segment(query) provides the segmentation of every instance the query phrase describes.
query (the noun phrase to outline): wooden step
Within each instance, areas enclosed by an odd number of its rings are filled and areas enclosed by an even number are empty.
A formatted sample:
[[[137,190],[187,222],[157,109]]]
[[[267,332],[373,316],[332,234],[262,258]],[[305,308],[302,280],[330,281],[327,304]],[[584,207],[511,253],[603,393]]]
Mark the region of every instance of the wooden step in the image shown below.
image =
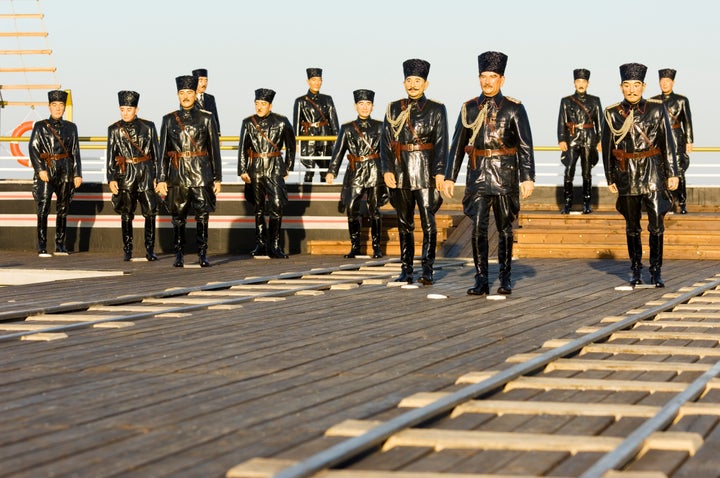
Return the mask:
[[[544,211],[521,212],[518,222],[519,227],[515,233],[514,255],[519,258],[568,258],[599,259],[608,258],[626,260],[628,255],[627,250],[624,218],[617,212],[601,212],[584,215],[580,214],[562,215],[556,212]],[[692,213],[686,215],[670,214],[665,217],[664,248],[664,259],[695,259],[716,260],[720,259],[720,215],[711,213]],[[644,254],[644,260],[648,260],[649,250],[648,239],[649,235],[646,229],[647,220],[645,216],[641,223],[644,229],[642,233]]]

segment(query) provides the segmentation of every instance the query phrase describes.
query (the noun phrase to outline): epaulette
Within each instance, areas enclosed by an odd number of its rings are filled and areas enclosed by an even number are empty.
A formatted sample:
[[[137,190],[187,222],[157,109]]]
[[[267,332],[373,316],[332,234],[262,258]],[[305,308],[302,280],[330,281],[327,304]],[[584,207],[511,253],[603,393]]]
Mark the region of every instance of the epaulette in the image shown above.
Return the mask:
[[[466,101],[465,104],[476,103],[478,102],[479,97],[476,97]]]
[[[659,99],[650,98],[646,100],[648,101],[648,102],[661,104],[663,102]]]
[[[517,104],[521,104],[521,101],[512,97],[506,96],[505,97],[505,98],[512,102]]]
[[[621,103],[622,102],[618,102],[614,104],[607,107],[607,109],[612,109],[620,105]]]

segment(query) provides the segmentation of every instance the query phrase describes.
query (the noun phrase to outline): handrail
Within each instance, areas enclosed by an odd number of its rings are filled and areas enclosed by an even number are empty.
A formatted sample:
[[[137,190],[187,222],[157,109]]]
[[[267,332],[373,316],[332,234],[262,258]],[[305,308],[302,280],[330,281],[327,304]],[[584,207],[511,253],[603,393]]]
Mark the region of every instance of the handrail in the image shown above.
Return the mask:
[[[80,149],[106,149],[107,136],[79,136],[78,140],[82,143],[100,143],[96,145],[83,145]],[[310,140],[321,141],[335,141],[336,136],[296,136],[296,141],[306,141]],[[716,153],[720,152],[720,146],[694,146],[692,152],[707,152]],[[28,142],[29,138],[26,136],[19,137],[7,136],[0,136],[0,142]],[[560,151],[559,146],[534,146],[533,150],[537,152],[553,152]],[[220,136],[221,143],[235,143],[239,142],[239,136]],[[237,149],[237,143],[233,146],[222,146],[221,149]]]

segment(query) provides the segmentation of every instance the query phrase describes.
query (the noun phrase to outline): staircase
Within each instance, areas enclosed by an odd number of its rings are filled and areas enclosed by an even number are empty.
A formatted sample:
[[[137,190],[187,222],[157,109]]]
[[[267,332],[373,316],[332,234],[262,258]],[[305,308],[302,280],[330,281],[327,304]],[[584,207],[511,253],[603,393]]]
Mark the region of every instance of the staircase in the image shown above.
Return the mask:
[[[399,236],[395,211],[391,207],[385,206],[381,209],[382,215],[382,229],[381,242],[384,255],[400,256]],[[444,206],[436,215],[438,255],[440,255],[441,245],[445,242],[464,216],[461,210],[457,210],[452,206]],[[308,240],[307,245],[308,254],[319,255],[323,254],[332,255],[343,255],[349,252],[350,248],[349,236],[347,240]],[[363,217],[361,233],[361,254],[372,255],[369,220]],[[414,218],[415,226],[414,236],[416,256],[421,251],[422,241],[422,233],[420,217],[416,214]]]
[[[547,258],[628,259],[624,219],[619,213],[600,210],[587,215],[579,214],[562,215],[557,212],[537,211],[521,212],[518,222],[519,227],[515,232],[514,256],[520,258]],[[712,212],[691,212],[687,215],[669,214],[665,217],[664,252],[664,259],[693,259],[720,260],[720,216]],[[647,221],[645,215],[642,222],[643,228],[643,255],[648,256],[648,233],[646,229]]]

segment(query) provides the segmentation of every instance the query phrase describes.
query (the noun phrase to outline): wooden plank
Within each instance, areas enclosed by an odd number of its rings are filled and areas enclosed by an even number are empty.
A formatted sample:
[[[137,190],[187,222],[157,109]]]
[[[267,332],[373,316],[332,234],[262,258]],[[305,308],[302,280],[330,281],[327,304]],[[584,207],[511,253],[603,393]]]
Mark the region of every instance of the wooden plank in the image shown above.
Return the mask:
[[[652,393],[664,392],[677,393],[684,391],[687,387],[689,383],[677,382],[663,382],[632,380],[619,380],[585,379],[575,377],[565,378],[559,378],[534,376],[532,377],[520,377],[510,382],[505,386],[505,390],[512,390],[518,388],[551,389],[584,390],[627,391],[642,391]],[[716,388],[720,387],[720,380],[717,379],[709,382],[708,387]]]

